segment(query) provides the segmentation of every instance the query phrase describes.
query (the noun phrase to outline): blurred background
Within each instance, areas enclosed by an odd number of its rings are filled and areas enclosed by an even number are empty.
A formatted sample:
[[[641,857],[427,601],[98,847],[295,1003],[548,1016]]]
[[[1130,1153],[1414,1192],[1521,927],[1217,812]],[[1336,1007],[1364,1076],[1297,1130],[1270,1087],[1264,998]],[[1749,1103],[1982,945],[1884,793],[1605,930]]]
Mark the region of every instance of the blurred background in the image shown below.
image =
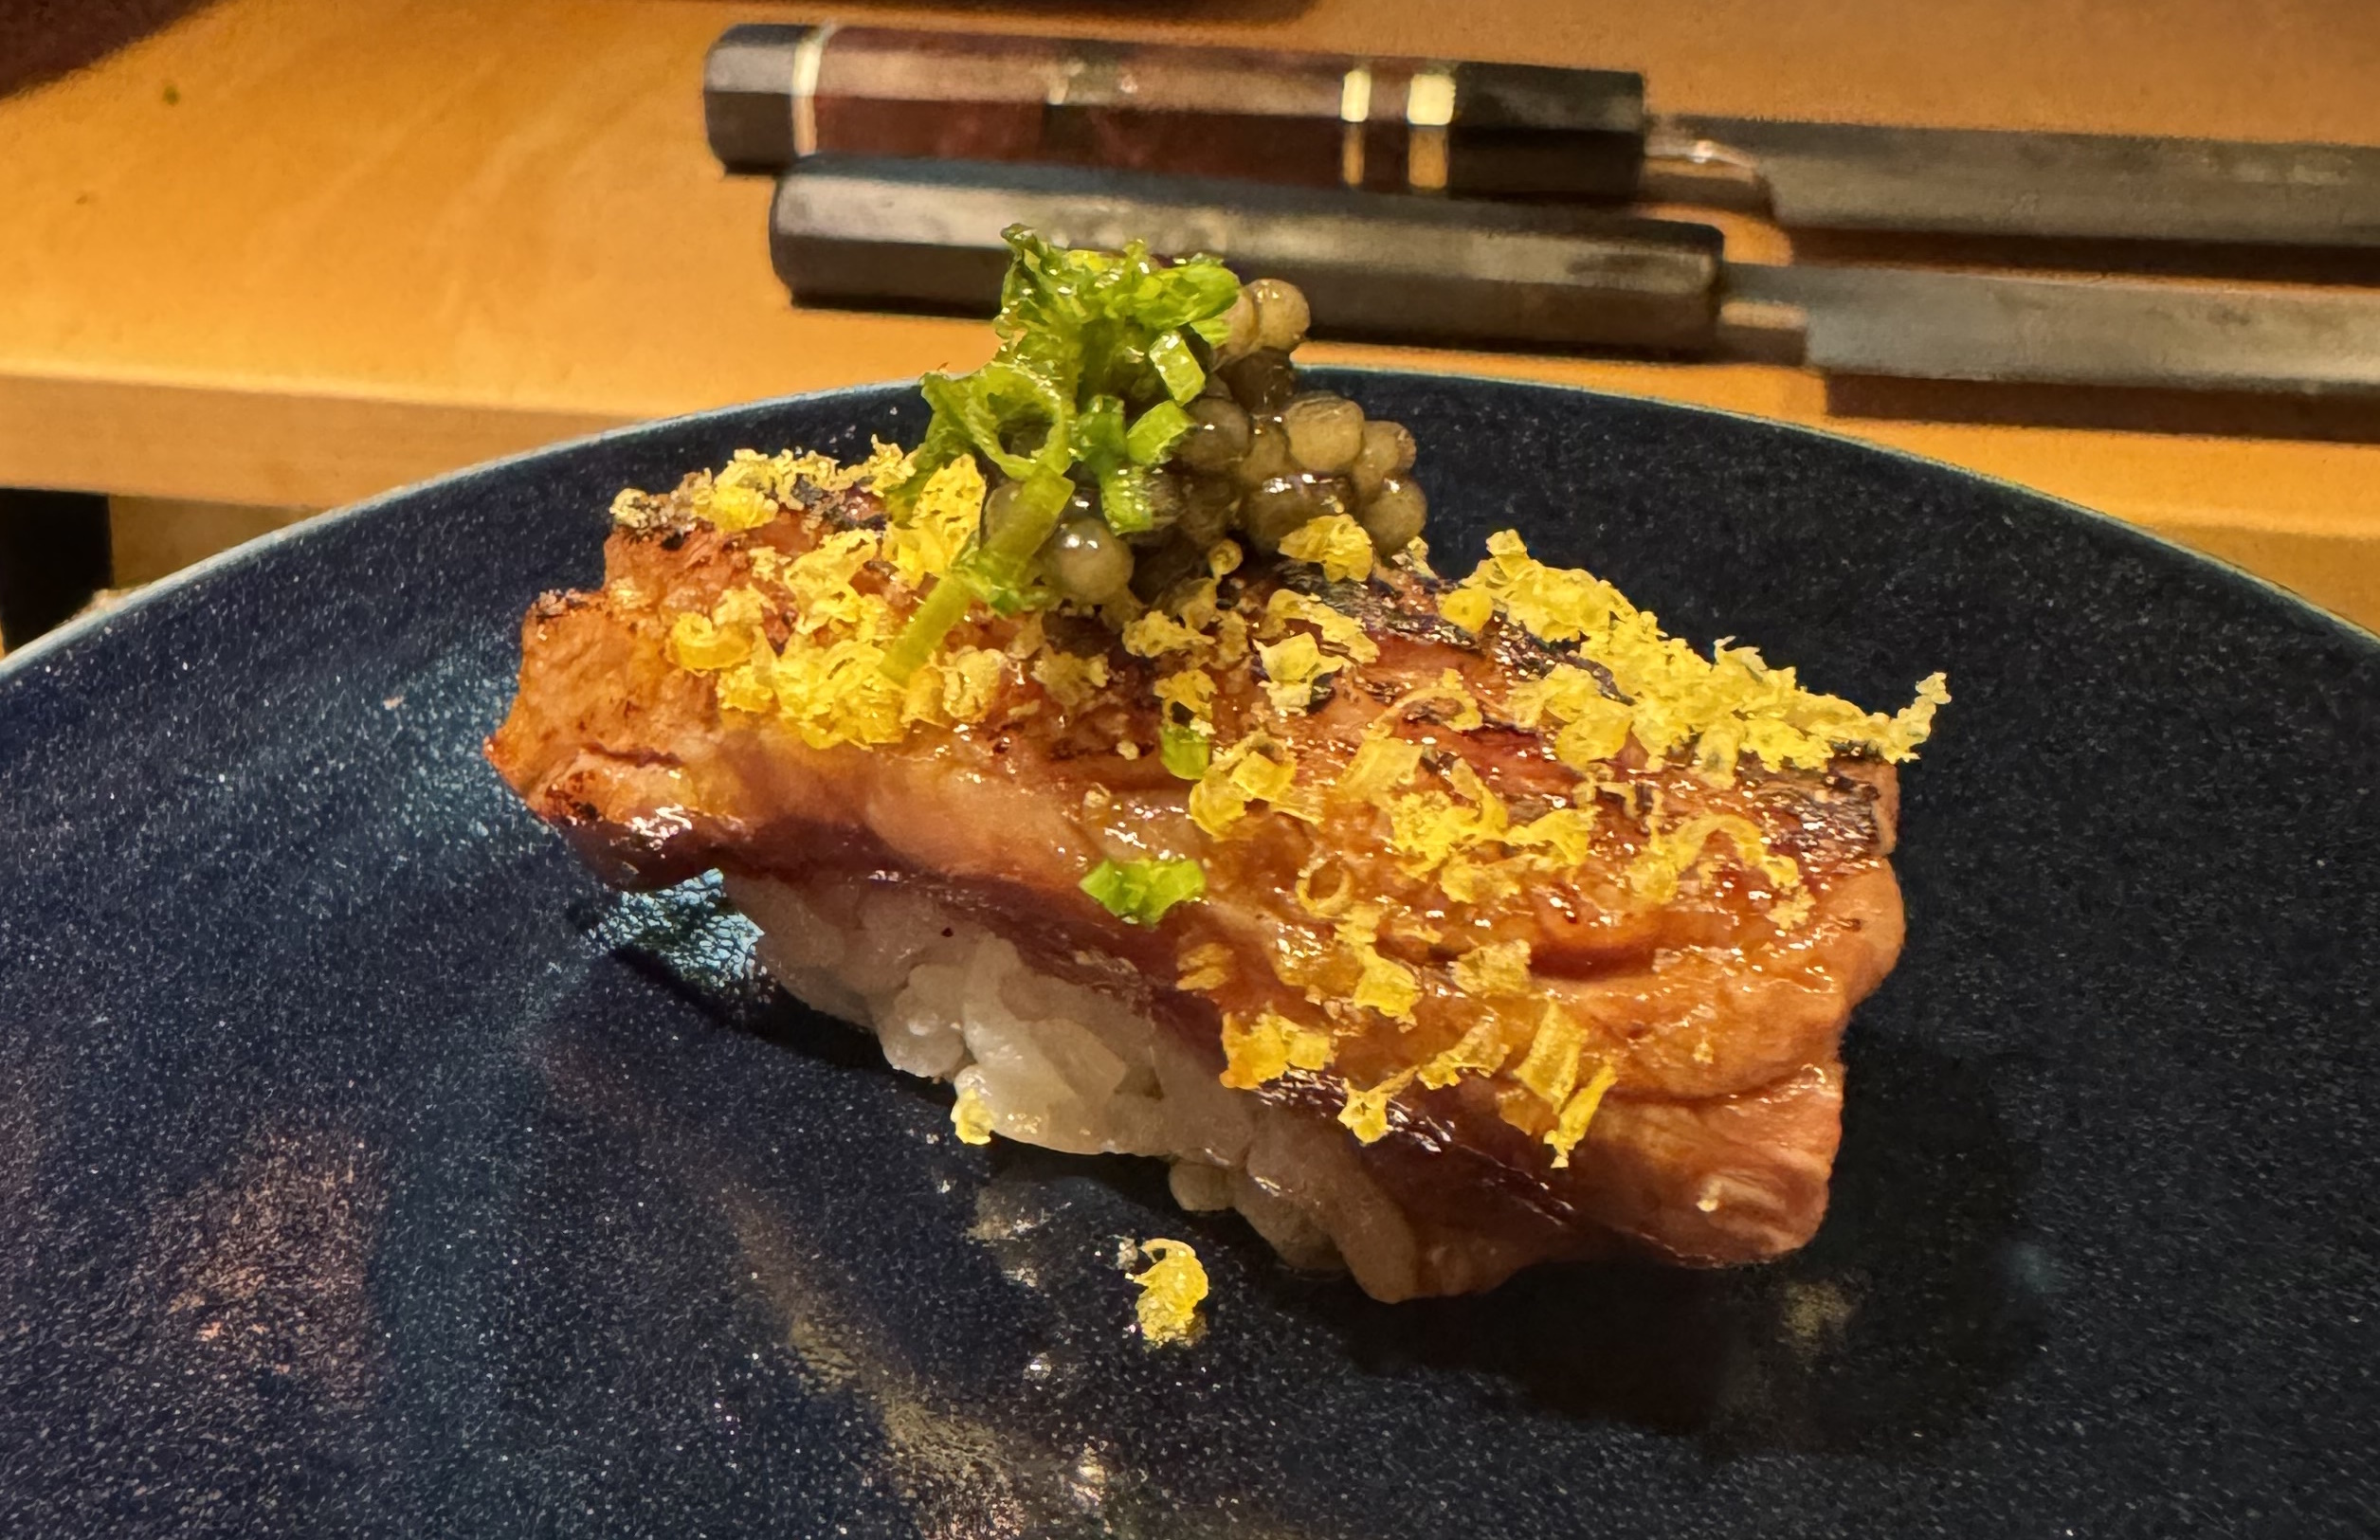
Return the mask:
[[[736,23],[826,22],[1636,69],[1657,111],[1935,126],[2380,144],[2380,7],[2355,0],[1686,0],[1656,7],[1445,0],[1172,0],[1169,3],[759,6],[707,0],[0,0],[0,626],[12,646],[82,608],[286,522],[459,466],[614,426],[746,399],[972,365],[990,346],[978,321],[793,305],[770,261],[770,181],[726,174],[704,139],[704,53]],[[1897,382],[1756,362],[1370,343],[1317,344],[1312,356],[1565,381],[1787,419],[1939,458],[2066,498],[2235,562],[2367,625],[2380,625],[2380,416],[2364,398]],[[2203,268],[2225,281],[2374,291],[2376,248],[2326,254],[2211,251],[2179,262],[2132,246],[1971,243],[1967,247],[1790,234],[1752,213],[1695,211],[1724,231],[1731,259],[2008,267],[2061,276]]]

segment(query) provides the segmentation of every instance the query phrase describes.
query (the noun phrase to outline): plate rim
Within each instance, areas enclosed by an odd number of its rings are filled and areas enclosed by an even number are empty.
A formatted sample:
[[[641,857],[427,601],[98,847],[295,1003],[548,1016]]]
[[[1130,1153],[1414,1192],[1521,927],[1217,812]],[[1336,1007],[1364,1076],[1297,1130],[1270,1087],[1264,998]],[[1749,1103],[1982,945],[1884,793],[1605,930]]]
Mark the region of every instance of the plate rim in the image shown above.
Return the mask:
[[[754,410],[802,406],[891,390],[916,390],[916,380],[897,377],[747,400],[609,427],[434,474],[314,515],[227,548],[151,582],[115,607],[68,621],[0,658],[0,686],[182,589],[260,558],[268,552],[372,513],[389,502],[545,458]],[[1451,373],[1378,365],[1333,363],[1314,366],[1315,371],[1344,376],[1460,385],[1482,383],[1532,392],[1621,402],[1695,416],[1726,420],[1828,443],[1975,482],[2040,503],[2151,549],[2204,567],[2254,596],[2279,602],[2282,607],[2380,657],[2380,633],[2221,556],[2200,551],[2114,515],[1999,476],[1816,426],[1726,408],[1572,384],[1489,374]]]

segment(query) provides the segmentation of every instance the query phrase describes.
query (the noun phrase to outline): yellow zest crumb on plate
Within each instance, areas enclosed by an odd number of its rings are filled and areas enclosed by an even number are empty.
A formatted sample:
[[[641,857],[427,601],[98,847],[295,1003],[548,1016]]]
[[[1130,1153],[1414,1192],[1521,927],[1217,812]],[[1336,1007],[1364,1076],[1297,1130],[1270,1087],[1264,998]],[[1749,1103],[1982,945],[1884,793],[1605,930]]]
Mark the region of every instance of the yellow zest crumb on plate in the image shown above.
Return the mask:
[[[1197,1309],[1208,1293],[1208,1278],[1192,1246],[1181,1241],[1154,1237],[1128,1249],[1151,1259],[1146,1269],[1127,1276],[1141,1291],[1135,1302],[1135,1315],[1142,1337],[1152,1345],[1189,1342],[1203,1325]]]
[[[1372,575],[1374,552],[1370,538],[1354,518],[1342,513],[1311,519],[1284,537],[1279,546],[1281,556],[1320,566],[1326,577],[1334,581],[1362,580]]]
[[[956,1136],[965,1144],[985,1145],[990,1142],[994,1122],[990,1108],[973,1085],[960,1087],[952,1111],[952,1121]]]

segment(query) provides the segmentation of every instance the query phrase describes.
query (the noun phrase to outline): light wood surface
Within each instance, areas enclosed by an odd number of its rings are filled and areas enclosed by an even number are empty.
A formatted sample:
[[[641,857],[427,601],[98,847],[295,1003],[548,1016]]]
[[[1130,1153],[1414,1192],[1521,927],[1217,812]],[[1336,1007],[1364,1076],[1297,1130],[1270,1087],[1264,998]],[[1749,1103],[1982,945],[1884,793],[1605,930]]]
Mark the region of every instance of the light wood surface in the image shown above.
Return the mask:
[[[988,345],[973,323],[793,310],[766,261],[766,184],[722,177],[702,144],[698,86],[702,50],[732,21],[819,17],[829,9],[635,0],[227,0],[92,69],[0,105],[0,483],[241,503],[327,506],[476,461],[611,425],[750,398],[969,365]],[[1189,23],[1141,21],[1144,8],[842,6],[843,16],[1126,36],[1160,34],[1375,52],[1444,53],[1643,68],[1660,109],[1917,122],[2380,141],[2380,7],[2364,0],[1681,0],[1660,7],[1489,0],[1226,0],[1157,8]],[[1781,368],[1674,366],[1343,346],[1314,350],[1338,358],[1558,380],[1787,418],[1964,464],[2137,521],[2237,560],[2369,623],[2380,620],[2380,445],[1830,417],[1817,379]]]

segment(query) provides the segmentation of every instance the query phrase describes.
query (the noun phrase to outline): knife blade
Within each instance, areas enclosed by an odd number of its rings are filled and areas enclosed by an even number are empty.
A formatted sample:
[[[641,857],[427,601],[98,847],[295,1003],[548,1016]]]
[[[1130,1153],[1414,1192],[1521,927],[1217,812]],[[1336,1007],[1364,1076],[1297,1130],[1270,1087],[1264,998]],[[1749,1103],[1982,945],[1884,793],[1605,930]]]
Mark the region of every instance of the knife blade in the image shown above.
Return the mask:
[[[1640,196],[1763,209],[1786,227],[2298,245],[2380,251],[2380,148],[1918,128],[1649,114],[1644,79],[1633,72],[1404,59],[1379,59],[857,27],[758,25],[729,28],[706,60],[704,110],[711,146],[729,170],[774,174],[817,153],[1055,162],[1471,197],[1624,201]]]
[[[979,311],[995,302],[1008,254],[1001,232],[1021,222],[1063,244],[1117,247],[1136,237],[1161,254],[1215,253],[1247,275],[1282,278],[1306,291],[1317,335],[1554,349],[1623,349],[1693,358],[1790,361],[1823,370],[1898,377],[2315,394],[2380,394],[2380,295],[2170,282],[2120,282],[1851,266],[1774,265],[1728,262],[1713,227],[1588,209],[1292,188],[1069,166],[816,156],[780,178],[772,214],[772,257],[797,303]]]

